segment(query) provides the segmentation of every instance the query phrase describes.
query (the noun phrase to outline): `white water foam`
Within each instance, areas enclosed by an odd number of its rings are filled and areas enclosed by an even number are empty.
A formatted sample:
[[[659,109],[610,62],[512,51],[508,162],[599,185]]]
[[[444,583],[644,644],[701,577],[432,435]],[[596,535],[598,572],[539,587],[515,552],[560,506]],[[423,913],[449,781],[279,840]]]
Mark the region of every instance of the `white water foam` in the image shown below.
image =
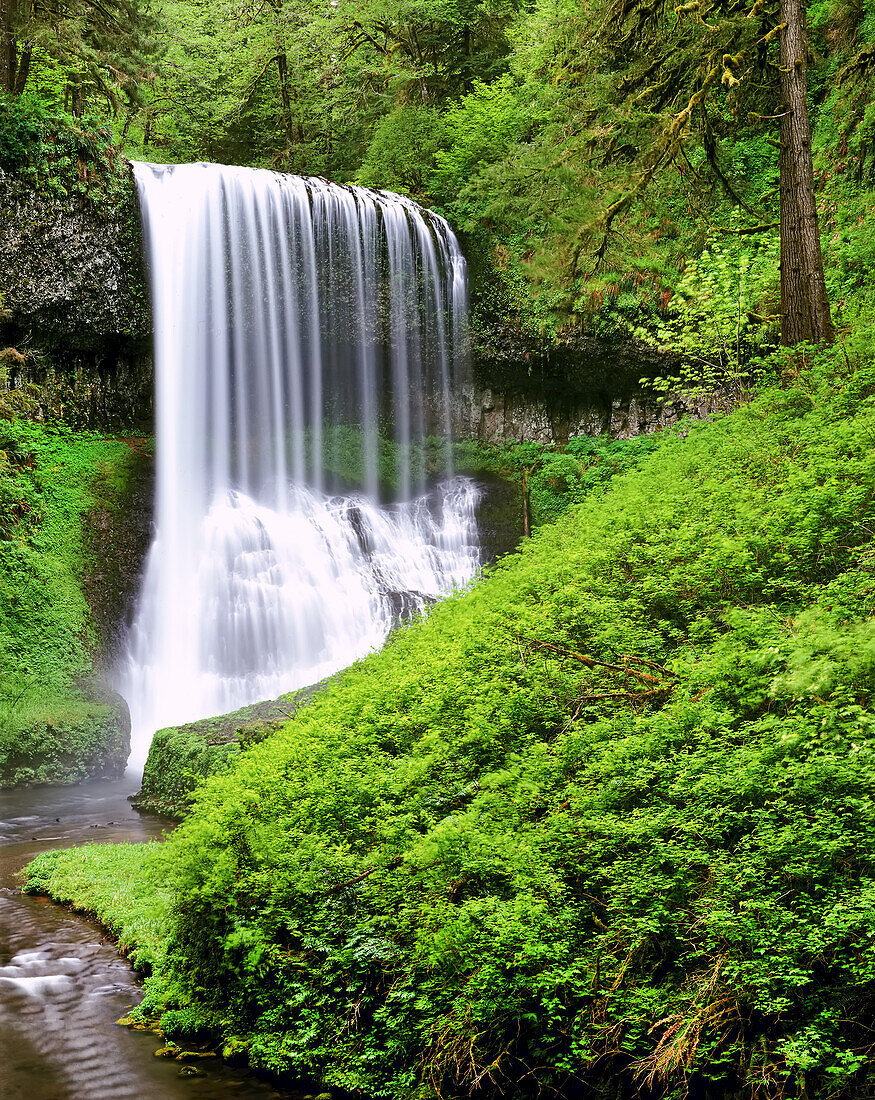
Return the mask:
[[[394,624],[469,581],[477,570],[476,488],[465,479],[451,477],[427,489],[427,453],[449,471],[449,390],[464,358],[465,264],[447,223],[397,196],[254,170],[208,165],[159,166],[135,164],[150,268],[155,335],[157,426],[156,530],[119,686],[132,711],[132,768],[142,768],[155,729],[232,710],[318,681],[381,645]],[[337,472],[358,478],[362,490],[340,492],[330,483]],[[437,436],[445,440],[422,450],[425,439]]]

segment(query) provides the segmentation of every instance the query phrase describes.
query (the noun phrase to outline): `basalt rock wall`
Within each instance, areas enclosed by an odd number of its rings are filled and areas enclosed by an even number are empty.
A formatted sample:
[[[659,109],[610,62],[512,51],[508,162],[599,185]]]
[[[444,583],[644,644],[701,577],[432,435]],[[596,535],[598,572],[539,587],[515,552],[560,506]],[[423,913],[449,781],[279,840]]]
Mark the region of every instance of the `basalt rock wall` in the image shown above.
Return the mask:
[[[598,336],[581,329],[569,331],[561,341],[551,343],[522,332],[511,323],[480,325],[475,317],[472,329],[472,382],[455,390],[452,417],[458,436],[493,443],[533,441],[564,446],[572,436],[608,434],[618,439],[656,431],[678,422],[683,417],[703,418],[732,407],[735,397],[729,389],[707,393],[672,393],[667,396],[641,379],[654,380],[677,374],[680,361],[635,339]]]
[[[153,414],[151,319],[138,203],[133,178],[111,205],[41,192],[0,170],[0,385],[39,384],[45,413],[75,425],[120,430],[151,429]],[[727,405],[727,395],[665,399],[640,384],[640,379],[673,372],[674,362],[638,341],[603,338],[580,329],[553,343],[538,340],[500,317],[484,325],[475,312],[472,335],[472,381],[455,388],[452,419],[457,436],[497,443],[528,439],[562,445],[573,435],[609,433],[617,438],[660,429],[687,415],[701,418]]]
[[[635,394],[615,396],[609,390],[593,394],[582,394],[572,403],[556,404],[547,396],[480,385],[462,387],[455,397],[453,415],[459,437],[478,439],[490,443],[533,441],[543,444],[564,446],[570,438],[581,435],[596,436],[606,434],[618,439],[655,432],[675,424],[685,417],[700,419],[728,410],[734,402],[731,392],[676,394],[663,399],[642,390]]]
[[[6,387],[28,382],[40,385],[46,414],[60,417],[76,425],[121,428],[150,425],[152,416],[151,321],[143,260],[139,211],[132,179],[117,200],[109,203],[40,191],[0,170],[0,351]]]

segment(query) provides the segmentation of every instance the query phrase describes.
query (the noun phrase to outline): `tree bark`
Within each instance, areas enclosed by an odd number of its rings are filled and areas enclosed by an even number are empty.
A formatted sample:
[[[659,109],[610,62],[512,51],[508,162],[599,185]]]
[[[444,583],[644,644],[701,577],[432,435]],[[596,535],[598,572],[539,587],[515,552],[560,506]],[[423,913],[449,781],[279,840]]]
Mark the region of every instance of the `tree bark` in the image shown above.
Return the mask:
[[[292,133],[290,96],[288,85],[288,70],[287,57],[284,51],[279,51],[276,56],[276,60],[279,77],[282,104],[283,124],[287,138],[291,140]]]
[[[10,93],[14,91],[17,51],[13,28],[13,5],[16,0],[0,0],[0,89]]]
[[[276,60],[279,75],[282,104],[283,125],[287,140],[291,145],[300,144],[303,139],[302,129],[298,120],[293,117],[292,110],[292,98],[289,75],[287,54],[284,50],[278,49]]]
[[[81,78],[81,74],[73,73],[68,78],[65,94],[65,108],[75,117],[81,117],[83,113],[83,91]]]
[[[27,45],[22,51],[18,63],[13,92],[14,96],[20,96],[25,89],[29,73],[32,54],[32,45]]]
[[[781,273],[781,343],[792,347],[801,342],[817,344],[833,342],[835,335],[826,291],[815,194],[810,122],[807,99],[807,40],[803,0],[781,0],[781,29],[780,59],[782,104],[780,169]]]

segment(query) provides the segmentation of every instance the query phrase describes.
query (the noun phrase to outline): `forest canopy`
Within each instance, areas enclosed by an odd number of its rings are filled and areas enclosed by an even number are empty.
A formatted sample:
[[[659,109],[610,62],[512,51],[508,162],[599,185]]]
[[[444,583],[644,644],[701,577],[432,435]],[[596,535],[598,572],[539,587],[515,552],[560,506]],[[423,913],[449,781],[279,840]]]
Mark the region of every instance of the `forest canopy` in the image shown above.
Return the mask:
[[[848,299],[843,279],[852,269],[859,283],[867,263],[855,240],[871,182],[872,82],[875,26],[865,5],[847,0],[825,0],[796,15],[803,45],[789,41],[787,0],[699,0],[677,5],[656,0],[385,0],[165,0],[76,0],[72,4],[2,0],[4,85],[17,110],[68,111],[109,126],[126,156],[163,162],[211,160],[272,168],[402,191],[442,211],[465,237],[468,251],[489,273],[490,299],[473,303],[484,314],[497,311],[530,332],[554,334],[570,324],[634,333],[662,346],[683,343],[691,261],[722,288],[710,299],[714,325],[737,327],[734,358],[750,361],[751,349],[773,341],[792,308],[779,298],[777,242],[789,247],[779,228],[797,191],[809,199],[796,224],[820,218],[820,233],[831,243],[819,320],[785,331],[785,342],[830,340]],[[789,122],[810,101],[813,116],[813,169],[803,187],[791,175]],[[808,96],[787,86],[799,67],[807,71]],[[792,265],[781,259],[787,295]]]

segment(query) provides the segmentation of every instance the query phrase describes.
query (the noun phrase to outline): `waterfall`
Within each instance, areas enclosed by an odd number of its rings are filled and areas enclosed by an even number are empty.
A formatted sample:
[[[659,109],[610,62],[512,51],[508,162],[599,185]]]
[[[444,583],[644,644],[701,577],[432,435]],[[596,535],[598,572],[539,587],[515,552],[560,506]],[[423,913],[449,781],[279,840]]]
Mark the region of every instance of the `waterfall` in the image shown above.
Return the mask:
[[[452,474],[449,449],[449,389],[464,358],[465,264],[449,225],[401,196],[264,171],[206,164],[167,166],[135,164],[149,268],[154,325],[157,461],[155,531],[118,687],[129,703],[132,720],[132,767],[142,766],[155,729],[229,711],[318,681],[381,645],[394,624],[471,579],[478,565],[474,485]],[[445,478],[437,484],[428,471],[435,466]]]

